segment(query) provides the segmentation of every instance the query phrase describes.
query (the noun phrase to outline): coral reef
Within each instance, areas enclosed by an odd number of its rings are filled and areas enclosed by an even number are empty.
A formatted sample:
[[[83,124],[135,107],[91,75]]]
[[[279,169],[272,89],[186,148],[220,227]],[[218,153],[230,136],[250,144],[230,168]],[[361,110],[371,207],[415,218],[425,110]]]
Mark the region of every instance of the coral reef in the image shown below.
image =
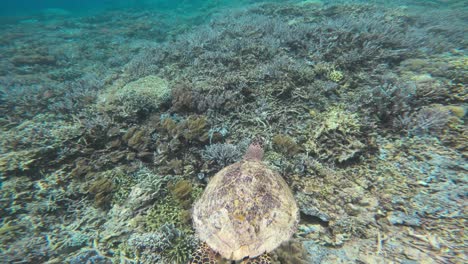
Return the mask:
[[[252,157],[264,156],[265,163],[279,171],[293,191],[301,210],[301,222],[293,240],[271,254],[274,263],[414,263],[423,260],[429,263],[466,263],[464,235],[466,194],[467,106],[466,2],[460,0],[440,1],[250,1],[112,1],[114,8],[81,15],[58,8],[18,17],[0,16],[0,257],[6,263],[186,263],[198,242],[191,225],[190,210],[212,176],[222,168],[241,159],[251,141],[263,143]]]
[[[120,110],[120,114],[125,116],[140,112],[146,112],[160,108],[164,103],[170,101],[171,90],[167,81],[157,76],[150,75],[128,83],[122,87],[115,87],[101,95],[101,101],[108,104],[109,110],[116,109]]]
[[[108,207],[110,206],[110,202],[112,199],[112,195],[114,191],[114,187],[113,181],[107,178],[99,178],[90,183],[89,192],[94,198],[94,199],[96,206],[101,207]]]
[[[365,135],[362,131],[363,129],[358,115],[345,110],[343,107],[337,106],[328,109],[322,114],[315,117],[320,120],[319,126],[311,128],[311,133],[305,145],[306,150],[317,156],[321,160],[332,160],[338,163],[342,163],[357,158],[371,149],[371,145],[372,139],[370,134]]]
[[[202,158],[207,161],[213,161],[222,167],[224,167],[237,161],[241,158],[242,154],[237,145],[222,143],[217,143],[210,145],[206,146],[202,154]]]
[[[292,138],[287,135],[277,134],[279,135],[275,135],[272,139],[272,143],[274,146],[274,148],[280,152],[285,155],[292,156],[296,154],[300,151],[300,148],[298,144]]]
[[[134,249],[138,261],[142,263],[158,263],[161,261],[166,261],[179,264],[185,263],[194,247],[196,241],[194,238],[185,236],[182,232],[170,224],[165,224],[156,232],[152,233],[134,234],[130,237],[127,243],[129,249]]]

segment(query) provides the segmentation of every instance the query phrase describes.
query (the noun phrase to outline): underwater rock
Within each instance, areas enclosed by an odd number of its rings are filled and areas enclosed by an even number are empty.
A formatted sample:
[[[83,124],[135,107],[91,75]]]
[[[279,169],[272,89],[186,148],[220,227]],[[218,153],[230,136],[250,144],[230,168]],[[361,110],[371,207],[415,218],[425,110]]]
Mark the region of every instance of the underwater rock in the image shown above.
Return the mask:
[[[302,213],[309,216],[314,217],[323,223],[332,234],[332,237],[328,240],[334,245],[343,243],[342,237],[371,237],[375,231],[375,218],[379,208],[379,202],[370,195],[363,186],[365,186],[365,180],[362,175],[352,175],[347,171],[333,170],[317,163],[313,168],[309,168],[310,172],[314,172],[314,176],[299,177],[292,179],[296,184],[296,198]]]
[[[316,242],[312,241],[304,241],[304,246],[308,252],[311,257],[309,263],[314,264],[351,263],[356,263],[357,258],[359,254],[360,247],[355,245],[346,246],[339,248],[334,248],[328,247],[321,245]]]
[[[12,58],[11,61],[15,66],[36,65],[54,65],[56,64],[56,60],[53,56],[35,55],[30,55],[28,56],[17,56]]]
[[[134,212],[142,208],[149,206],[155,199],[158,195],[158,193],[151,189],[147,187],[145,188],[139,186],[135,186],[133,187],[132,187],[127,199],[125,203],[125,207],[129,208],[132,212]]]
[[[330,221],[330,217],[327,213],[320,210],[309,203],[306,204],[300,201],[303,201],[303,199],[298,199],[298,204],[302,213],[307,214],[305,215],[316,217],[325,222],[326,222]]]
[[[388,214],[387,218],[389,222],[393,225],[401,225],[416,226],[420,226],[421,224],[419,217],[415,215],[409,215],[403,212],[399,211],[393,211]]]
[[[308,253],[301,241],[296,240],[292,240],[284,243],[271,254],[273,259],[272,264],[305,264],[309,263],[309,258]]]

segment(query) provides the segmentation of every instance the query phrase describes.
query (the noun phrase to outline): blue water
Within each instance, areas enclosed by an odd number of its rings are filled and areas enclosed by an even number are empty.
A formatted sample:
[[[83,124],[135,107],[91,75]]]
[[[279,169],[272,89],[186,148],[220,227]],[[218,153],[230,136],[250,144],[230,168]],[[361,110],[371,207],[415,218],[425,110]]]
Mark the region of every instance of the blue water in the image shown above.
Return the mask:
[[[189,1],[185,0],[81,0],[79,1],[69,0],[4,0],[0,4],[0,15],[7,16],[13,16],[35,14],[45,9],[63,9],[72,13],[83,14],[93,13],[105,10],[128,8],[135,8],[139,9],[143,8],[162,9],[173,9],[183,7],[186,9],[191,8],[195,9],[212,1],[212,5],[235,4],[239,1],[230,1],[222,0],[218,1],[192,0]],[[263,2],[261,1],[249,1],[252,2]]]
[[[0,15],[7,16],[12,16],[34,14],[46,9],[63,9],[73,13],[84,14],[89,13],[93,13],[105,10],[125,8],[142,8],[150,6],[153,8],[174,8],[188,1],[179,0],[169,1],[165,0],[155,1],[125,0],[82,0],[78,1],[68,0],[69,1],[59,0],[3,0],[0,4]],[[194,1],[189,1],[191,5],[197,5],[204,1],[196,0]]]

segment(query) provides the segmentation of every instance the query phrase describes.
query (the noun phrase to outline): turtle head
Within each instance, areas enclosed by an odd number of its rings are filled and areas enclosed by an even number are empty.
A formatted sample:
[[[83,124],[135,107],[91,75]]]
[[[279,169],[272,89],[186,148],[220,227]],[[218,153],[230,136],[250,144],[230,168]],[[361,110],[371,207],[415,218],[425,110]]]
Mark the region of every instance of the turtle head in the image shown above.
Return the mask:
[[[249,146],[244,156],[243,157],[244,160],[248,160],[261,161],[263,157],[264,153],[264,151],[261,142],[257,141],[254,140]]]

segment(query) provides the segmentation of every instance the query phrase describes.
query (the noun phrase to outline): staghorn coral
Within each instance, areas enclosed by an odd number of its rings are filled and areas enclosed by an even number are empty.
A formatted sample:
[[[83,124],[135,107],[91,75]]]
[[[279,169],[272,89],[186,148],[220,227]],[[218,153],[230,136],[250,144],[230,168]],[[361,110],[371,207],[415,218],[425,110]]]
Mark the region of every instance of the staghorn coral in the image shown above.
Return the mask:
[[[189,181],[176,178],[167,179],[167,183],[162,190],[165,195],[161,194],[158,200],[148,212],[145,221],[146,225],[146,229],[154,231],[166,223],[170,223],[175,225],[178,228],[185,231],[192,230],[189,226],[190,220],[190,211],[192,203],[200,196],[202,189],[197,185],[193,184]]]
[[[12,22],[1,28],[0,52],[5,59],[0,61],[0,122],[1,216],[7,229],[9,225],[21,228],[4,233],[0,258],[6,262],[67,263],[67,256],[76,256],[75,263],[112,261],[133,263],[141,260],[133,254],[122,254],[120,248],[132,232],[147,232],[145,223],[152,206],[166,203],[165,196],[173,200],[172,212],[187,208],[176,196],[189,200],[185,182],[174,193],[166,187],[169,180],[175,187],[181,179],[194,179],[198,173],[209,176],[219,165],[202,156],[207,141],[203,132],[192,134],[184,130],[208,131],[209,142],[230,144],[258,133],[268,140],[286,131],[295,142],[306,150],[308,140],[317,139],[316,152],[302,152],[290,159],[273,151],[265,153],[294,189],[303,213],[322,225],[320,229],[309,228],[305,243],[312,256],[310,263],[362,262],[367,263],[412,262],[416,259],[447,263],[463,262],[463,209],[461,201],[466,198],[463,159],[453,157],[466,149],[465,108],[466,89],[465,20],[463,1],[401,1],[393,3],[338,0],[325,3],[266,3],[238,10],[221,8],[209,14],[204,10],[189,18],[174,19],[173,13],[133,9],[99,13],[92,17]],[[131,81],[155,74],[183,87],[178,91],[172,90],[172,107],[164,103],[160,107],[126,108],[115,99],[116,92]],[[109,177],[115,186],[110,211],[97,210],[84,192],[97,176],[118,164],[125,165],[121,177]],[[359,130],[325,130],[316,138],[312,131],[323,128],[332,104],[346,104],[343,116],[358,122]],[[378,155],[368,155],[367,148],[356,148],[359,152],[342,163],[335,160],[349,144],[340,140],[354,136],[362,143],[371,146],[375,133],[380,144]],[[196,240],[189,235],[177,241],[158,258],[163,264],[181,261],[177,253],[169,258],[169,251],[188,252],[183,247]],[[413,123],[403,129],[412,131],[411,138],[397,132],[395,122],[406,115]],[[183,123],[193,114],[200,114],[207,119],[204,129],[196,121],[190,128]],[[436,103],[453,105],[441,107],[450,112],[447,122],[433,110]],[[109,86],[110,96],[93,107],[96,95],[105,86]],[[148,115],[155,110],[154,116],[171,116],[165,128]],[[412,228],[415,218],[406,219],[400,212],[419,217],[422,228]],[[54,64],[26,63],[30,59],[54,59]],[[220,137],[214,130],[226,126],[230,135]],[[95,249],[86,248],[87,238],[97,241]],[[31,155],[28,151],[46,147],[51,150]],[[199,188],[192,182],[192,197]],[[375,121],[380,127],[366,127]],[[433,146],[426,154],[420,149]],[[190,233],[187,223],[181,228]],[[357,163],[348,162],[356,158],[362,159]],[[353,110],[348,101],[356,102]],[[332,67],[320,70],[326,63]],[[441,7],[431,11],[428,6]]]
[[[60,145],[67,141],[78,137],[83,133],[81,130],[80,124],[64,120],[57,120],[56,116],[51,114],[36,114],[33,118],[13,125],[7,130],[0,130],[0,153],[36,148],[51,149]]]
[[[216,144],[207,145],[203,151],[202,156],[203,160],[208,161],[212,161],[219,165],[220,167],[224,167],[228,165],[238,161],[242,157],[242,153],[238,146],[233,144],[225,143],[214,143]]]
[[[203,87],[208,84],[202,83],[201,84],[195,83],[184,83],[177,83],[172,90],[172,109],[176,112],[189,113],[194,112],[202,114],[208,111],[208,110],[220,112],[225,112],[233,106],[232,101],[239,97],[238,93],[231,91],[221,90],[214,87]]]
[[[360,104],[369,109],[369,113],[376,116],[381,123],[386,124],[392,121],[393,119],[402,114],[409,111],[412,107],[414,102],[413,100],[416,94],[416,87],[411,83],[396,83],[388,82],[371,88],[369,87],[362,91],[362,95],[357,97],[362,100]]]
[[[172,176],[162,176],[155,173],[147,167],[141,167],[131,175],[130,179],[133,184],[127,183],[120,187],[118,191],[114,194],[114,198],[119,196],[126,197],[122,204],[133,211],[146,209],[151,206],[156,199],[166,196],[169,192],[166,188],[168,181],[174,180]]]
[[[105,257],[100,255],[98,251],[94,250],[84,250],[77,255],[70,259],[69,258],[69,263],[72,264],[92,263],[107,264],[112,264],[111,260]]]
[[[9,248],[5,250],[2,249],[0,253],[0,258],[4,260],[4,261],[8,260],[10,262],[19,262],[40,263],[45,261],[50,258],[50,254],[51,250],[49,247],[49,241],[47,241],[47,237],[39,235],[40,236],[28,237],[26,236],[15,240],[15,241],[9,244]]]
[[[6,153],[0,155],[0,175],[10,175],[21,172],[23,173],[28,171],[33,168],[41,161],[41,154],[45,150],[40,148],[38,149],[26,150]]]
[[[133,251],[139,261],[144,264],[157,263],[161,261],[179,264],[185,263],[189,257],[191,252],[195,246],[196,240],[193,236],[178,229],[172,224],[163,224],[156,232],[139,234],[135,233],[131,235],[127,242],[128,248],[129,250]]]
[[[450,115],[449,110],[444,108],[435,106],[431,107],[424,107],[417,112],[410,114],[406,113],[399,117],[394,121],[394,126],[402,131],[406,132],[409,135],[420,135],[430,133],[440,133],[447,125],[449,121]]]
[[[46,82],[42,81],[34,85],[25,83],[21,83],[18,79],[10,82],[0,78],[0,94],[2,103],[5,104],[6,115],[20,119],[26,119],[42,113],[54,113],[62,116],[66,116],[70,114],[75,114],[95,101],[98,91],[102,89],[104,84],[100,78],[94,74],[84,74],[84,75],[72,81],[58,82]]]

